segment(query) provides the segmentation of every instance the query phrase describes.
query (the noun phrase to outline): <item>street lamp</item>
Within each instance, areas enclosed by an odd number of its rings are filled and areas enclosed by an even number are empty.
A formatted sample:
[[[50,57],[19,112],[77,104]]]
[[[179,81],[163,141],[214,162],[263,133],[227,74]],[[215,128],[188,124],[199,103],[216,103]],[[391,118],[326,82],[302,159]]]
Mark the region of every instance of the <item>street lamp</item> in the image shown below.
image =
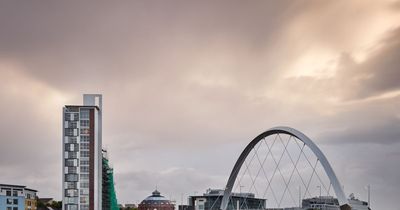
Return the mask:
[[[370,185],[367,185],[366,188],[367,188],[368,198],[368,206],[370,209]]]
[[[322,193],[321,190],[321,186],[320,185],[316,187],[319,188],[319,197],[321,198]]]
[[[242,192],[242,188],[246,187],[242,185],[240,185],[239,187],[240,189],[239,190],[240,194]]]
[[[302,199],[301,198],[301,186],[299,186],[299,208],[301,208]]]

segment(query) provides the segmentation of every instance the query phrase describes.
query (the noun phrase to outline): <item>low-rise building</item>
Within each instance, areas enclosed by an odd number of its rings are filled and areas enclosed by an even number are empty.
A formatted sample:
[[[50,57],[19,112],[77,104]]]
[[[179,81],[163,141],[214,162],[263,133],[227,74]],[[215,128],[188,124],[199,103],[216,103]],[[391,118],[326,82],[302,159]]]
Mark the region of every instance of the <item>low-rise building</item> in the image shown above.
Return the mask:
[[[302,200],[302,208],[307,210],[310,209],[334,210],[338,210],[340,209],[338,199],[332,196],[320,196],[318,197],[308,198]],[[368,203],[369,202],[362,201],[354,197],[354,194],[351,194],[348,200],[350,205],[352,208],[352,210],[370,210]]]
[[[224,192],[224,190],[220,189],[209,189],[202,195],[197,195],[189,196],[188,205],[179,206],[179,210],[220,210],[220,208]],[[253,193],[232,193],[230,201],[228,204],[227,210],[246,209],[266,209],[266,199],[256,198]]]
[[[37,208],[37,201],[36,203],[37,194],[36,196],[37,191],[32,189],[26,188],[26,186],[19,185],[1,184],[0,185],[0,209],[3,210],[36,210]]]
[[[159,191],[155,190],[152,194],[153,195],[149,196],[142,201],[138,206],[138,210],[175,210],[175,207],[173,203],[169,200],[163,196],[161,194]]]
[[[36,210],[37,206],[37,194],[36,196],[37,191],[32,189],[26,188],[25,189],[25,210]]]

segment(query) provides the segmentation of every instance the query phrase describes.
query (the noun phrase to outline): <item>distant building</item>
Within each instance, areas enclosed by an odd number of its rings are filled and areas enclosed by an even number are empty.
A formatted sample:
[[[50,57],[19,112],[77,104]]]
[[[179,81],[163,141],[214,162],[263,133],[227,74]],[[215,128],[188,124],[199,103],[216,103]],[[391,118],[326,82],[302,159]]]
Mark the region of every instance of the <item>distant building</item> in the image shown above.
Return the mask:
[[[198,195],[189,196],[188,205],[183,205],[179,206],[179,210],[220,210],[220,208],[224,192],[224,190],[220,189],[209,189],[202,195],[196,196]],[[235,210],[239,208],[242,209],[265,209],[266,201],[265,199],[255,198],[255,195],[251,193],[232,193],[231,201],[228,204],[227,210]]]
[[[264,210],[305,210],[303,208],[295,207],[290,207],[286,208],[267,208]],[[320,209],[311,209],[314,210],[322,210]],[[325,210],[324,208],[323,210]]]
[[[371,210],[369,206],[369,203],[365,201],[362,201],[356,198],[355,197],[353,193],[351,193],[349,197],[349,203],[352,208],[352,210]]]
[[[227,207],[228,210],[247,209],[276,210],[340,210],[339,204],[337,199],[332,196],[323,196],[304,199],[302,201],[302,207],[270,208],[266,207],[266,199],[255,198],[254,194],[250,193],[232,193],[230,201]],[[196,196],[189,196],[188,205],[179,205],[178,210],[220,210],[221,202],[224,194],[224,190],[220,189],[209,189],[202,195]],[[348,200],[353,210],[370,210],[367,202],[356,199],[354,195],[350,195]]]
[[[27,186],[17,185],[0,184],[0,210],[35,210],[37,209],[37,205],[36,201],[37,195],[36,196],[37,191],[32,189],[27,188],[25,187]]]
[[[316,197],[304,199],[302,201],[302,205],[303,209],[315,209],[334,210],[339,210],[339,203],[337,199],[332,196],[318,196],[320,197]]]
[[[339,210],[339,204],[337,199],[332,196],[318,196],[320,197],[315,197],[311,198],[303,199],[302,204],[302,208],[305,209],[311,209],[332,210]],[[358,199],[355,198],[353,194],[351,194],[348,200],[350,205],[352,208],[352,210],[371,210],[368,206],[368,202],[362,201]]]
[[[138,210],[175,210],[175,208],[174,204],[172,204],[170,200],[166,199],[164,196],[163,197],[159,191],[155,190],[152,194],[153,195],[149,196],[142,201],[138,206]]]
[[[179,205],[178,208],[178,210],[191,210],[194,208],[192,206],[188,205]]]

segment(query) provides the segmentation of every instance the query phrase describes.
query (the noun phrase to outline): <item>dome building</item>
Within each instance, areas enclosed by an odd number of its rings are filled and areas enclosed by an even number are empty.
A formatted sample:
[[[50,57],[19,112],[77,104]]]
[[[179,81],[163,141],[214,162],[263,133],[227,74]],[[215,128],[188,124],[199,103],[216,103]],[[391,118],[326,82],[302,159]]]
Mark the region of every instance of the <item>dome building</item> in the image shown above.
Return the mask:
[[[166,199],[165,197],[161,195],[159,191],[155,190],[152,194],[153,195],[149,196],[141,202],[138,206],[138,210],[174,210],[175,208],[174,204],[172,204],[170,200]]]

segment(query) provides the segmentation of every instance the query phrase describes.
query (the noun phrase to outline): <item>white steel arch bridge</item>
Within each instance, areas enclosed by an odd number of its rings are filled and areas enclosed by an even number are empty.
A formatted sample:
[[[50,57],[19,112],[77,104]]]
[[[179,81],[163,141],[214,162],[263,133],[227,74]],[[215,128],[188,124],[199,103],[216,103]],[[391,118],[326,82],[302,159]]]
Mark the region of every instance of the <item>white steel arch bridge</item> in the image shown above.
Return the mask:
[[[341,210],[350,210],[352,209],[340,183],[332,167],[323,153],[311,139],[298,130],[288,127],[274,127],[262,133],[255,138],[248,144],[239,157],[234,166],[227,182],[221,204],[221,210],[227,210],[229,204],[234,201],[230,199],[235,195],[245,195],[251,198],[260,198],[266,200],[265,209],[299,209],[304,199],[316,198],[323,199],[335,199]],[[238,203],[236,209],[254,209],[253,207],[249,207],[246,202]],[[298,193],[298,197],[293,194]]]

